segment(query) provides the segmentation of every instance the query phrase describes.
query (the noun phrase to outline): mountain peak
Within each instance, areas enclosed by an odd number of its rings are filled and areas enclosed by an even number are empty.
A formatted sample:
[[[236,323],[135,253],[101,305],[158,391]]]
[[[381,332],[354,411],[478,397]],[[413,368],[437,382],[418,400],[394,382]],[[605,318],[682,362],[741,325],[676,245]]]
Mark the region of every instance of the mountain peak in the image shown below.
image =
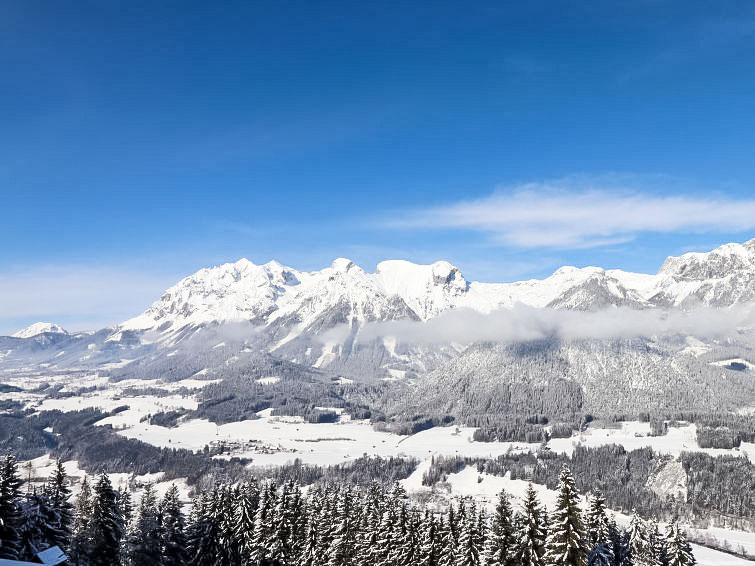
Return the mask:
[[[13,334],[12,336],[18,338],[28,338],[36,336],[40,334],[47,333],[61,334],[68,335],[68,331],[56,324],[48,322],[36,322]]]
[[[341,257],[335,259],[332,263],[331,268],[337,271],[344,273],[355,267],[358,267],[354,262],[346,258]]]

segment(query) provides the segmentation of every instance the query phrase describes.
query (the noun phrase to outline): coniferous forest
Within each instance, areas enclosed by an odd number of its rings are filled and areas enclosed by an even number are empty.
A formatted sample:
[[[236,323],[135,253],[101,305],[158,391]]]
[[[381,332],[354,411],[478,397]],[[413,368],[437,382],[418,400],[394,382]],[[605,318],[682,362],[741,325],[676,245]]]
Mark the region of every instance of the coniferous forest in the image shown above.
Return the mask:
[[[492,514],[465,497],[443,507],[422,506],[410,500],[400,484],[355,487],[348,483],[316,484],[305,491],[292,481],[278,485],[274,479],[254,480],[232,485],[218,483],[195,498],[188,512],[183,507],[174,485],[160,499],[151,485],[145,487],[138,502],[132,500],[131,492],[114,488],[107,474],[82,481],[77,499],[73,499],[68,479],[60,460],[44,487],[24,486],[14,456],[6,455],[0,465],[0,558],[31,560],[39,551],[55,544],[66,551],[73,566],[179,566],[269,565],[298,566],[685,566],[696,563],[685,534],[674,521],[664,530],[654,521],[647,522],[635,515],[626,529],[620,528],[607,510],[601,493],[589,494],[583,506],[570,470],[564,466],[558,478],[556,507],[548,514],[530,483],[521,506],[515,507],[506,491],[500,493]]]

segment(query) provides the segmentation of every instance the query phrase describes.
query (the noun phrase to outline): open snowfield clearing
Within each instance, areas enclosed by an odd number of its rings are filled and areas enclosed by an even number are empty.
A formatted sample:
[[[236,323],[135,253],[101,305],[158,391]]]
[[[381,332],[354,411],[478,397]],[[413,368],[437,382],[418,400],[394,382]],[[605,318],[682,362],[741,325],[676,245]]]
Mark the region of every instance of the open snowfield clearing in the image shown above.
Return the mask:
[[[696,437],[696,426],[692,424],[675,427],[669,427],[666,435],[660,436],[650,436],[650,423],[632,421],[620,423],[622,427],[615,429],[590,427],[584,432],[568,438],[556,438],[549,441],[548,446],[555,452],[571,455],[578,444],[590,447],[595,447],[610,444],[622,445],[626,450],[631,450],[648,447],[658,452],[677,456],[683,452],[703,452],[712,456],[728,455],[741,456],[747,455],[751,460],[755,462],[755,443],[742,443],[739,449],[725,449],[699,448]]]
[[[230,444],[256,441],[278,452],[264,453],[256,450],[233,452],[233,456],[252,458],[254,465],[281,465],[298,458],[307,463],[322,465],[338,464],[361,457],[365,454],[383,456],[410,456],[422,460],[436,454],[478,457],[491,457],[512,450],[529,451],[531,446],[524,443],[496,442],[492,443],[472,442],[472,435],[475,429],[464,427],[437,427],[409,436],[403,436],[374,430],[369,422],[345,420],[341,422],[316,424],[280,419],[269,415],[269,411],[258,419],[218,425],[203,419],[186,421],[173,428],[160,427],[143,422],[117,432],[125,436],[138,439],[157,446],[183,448],[198,450],[211,443],[224,442]]]

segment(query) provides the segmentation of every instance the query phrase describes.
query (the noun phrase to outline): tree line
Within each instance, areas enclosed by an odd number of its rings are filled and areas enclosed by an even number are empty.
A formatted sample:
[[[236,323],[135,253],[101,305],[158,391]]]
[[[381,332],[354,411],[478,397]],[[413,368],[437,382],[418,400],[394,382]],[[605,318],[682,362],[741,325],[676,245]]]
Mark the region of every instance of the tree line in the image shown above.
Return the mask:
[[[188,516],[184,513],[175,484],[159,499],[151,485],[146,486],[137,506],[132,503],[130,491],[114,489],[106,473],[91,481],[84,479],[74,507],[68,482],[60,460],[45,487],[23,490],[15,458],[8,454],[0,465],[0,558],[27,559],[48,546],[58,545],[68,553],[70,564],[78,566],[263,566],[688,566],[696,563],[685,534],[673,521],[663,533],[655,521],[646,522],[635,514],[627,530],[620,529],[606,511],[605,500],[599,492],[589,496],[584,511],[571,473],[565,465],[560,472],[555,507],[549,515],[530,483],[520,508],[515,510],[506,491],[500,493],[491,516],[471,498],[459,498],[442,511],[411,502],[400,484],[355,487],[349,484],[317,484],[304,493],[293,480],[279,485],[274,479],[252,480],[237,484],[218,484],[195,497]]]

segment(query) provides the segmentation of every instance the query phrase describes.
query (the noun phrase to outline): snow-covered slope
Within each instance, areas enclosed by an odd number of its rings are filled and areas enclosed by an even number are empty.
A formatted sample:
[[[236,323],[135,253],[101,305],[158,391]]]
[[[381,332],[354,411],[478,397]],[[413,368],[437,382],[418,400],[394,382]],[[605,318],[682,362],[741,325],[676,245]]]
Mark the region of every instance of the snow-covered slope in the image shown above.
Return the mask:
[[[68,335],[68,331],[56,324],[48,322],[36,322],[13,334],[12,336],[16,338],[30,338],[45,333],[61,334]]]

